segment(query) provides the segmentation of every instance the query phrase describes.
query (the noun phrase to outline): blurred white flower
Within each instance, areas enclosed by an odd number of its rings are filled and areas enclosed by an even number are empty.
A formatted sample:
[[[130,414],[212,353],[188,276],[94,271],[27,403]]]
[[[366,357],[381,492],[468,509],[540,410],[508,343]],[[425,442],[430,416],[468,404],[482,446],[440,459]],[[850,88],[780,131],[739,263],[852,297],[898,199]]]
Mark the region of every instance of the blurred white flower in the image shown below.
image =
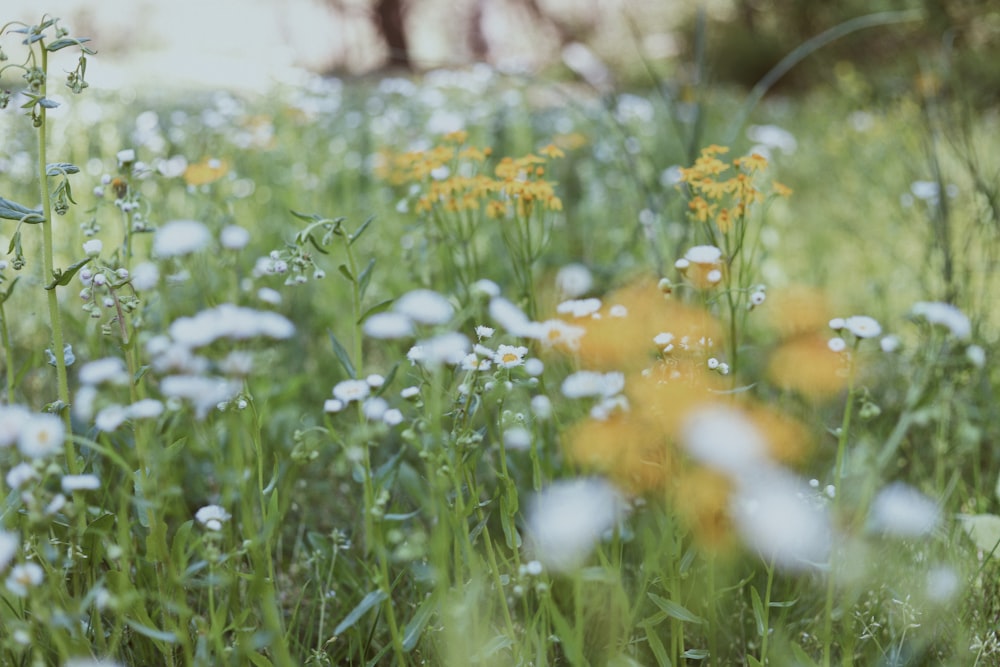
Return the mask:
[[[79,379],[81,383],[89,385],[99,385],[105,382],[116,385],[128,385],[129,377],[124,361],[118,357],[107,357],[83,364],[79,372]]]
[[[196,419],[203,419],[211,409],[222,403],[229,401],[241,391],[243,383],[222,378],[188,375],[172,375],[161,379],[160,388],[163,395],[170,398],[188,399],[194,405]]]
[[[911,316],[924,319],[930,324],[944,327],[956,338],[960,340],[968,340],[971,335],[971,324],[969,318],[956,307],[950,304],[939,302],[919,302],[914,304],[910,311]]]
[[[14,404],[15,405],[0,405],[0,448],[5,448],[14,445],[18,439],[22,425],[30,418],[31,414],[27,409],[22,406]]]
[[[438,325],[447,323],[454,313],[454,309],[450,302],[440,293],[427,289],[418,289],[406,293],[393,304],[393,310],[408,317],[412,320],[421,324]]]
[[[67,474],[62,477],[61,482],[61,487],[64,493],[68,493],[79,490],[95,490],[100,488],[100,480],[96,475],[90,474],[79,474],[75,475]]]
[[[18,489],[28,481],[40,479],[32,464],[22,462],[12,467],[7,473],[5,480],[8,486],[12,489]]]
[[[526,450],[531,446],[532,436],[529,430],[520,426],[515,426],[505,430],[503,434],[503,441],[506,448],[512,450]]]
[[[118,404],[111,404],[101,409],[97,414],[95,418],[95,425],[98,430],[104,432],[114,432],[128,417],[128,413],[126,408]]]
[[[133,268],[131,274],[131,285],[138,291],[144,291],[152,289],[158,284],[159,278],[159,270],[156,264],[149,262],[142,262]]]
[[[564,396],[571,398],[596,397],[596,396],[607,397],[613,396],[621,392],[624,388],[625,376],[620,372],[612,372],[604,373],[584,370],[576,372],[566,377],[561,386],[561,390]]]
[[[220,243],[224,248],[232,250],[238,250],[243,248],[249,243],[251,236],[249,231],[242,227],[237,225],[228,225],[220,231]]]
[[[462,334],[455,332],[447,332],[419,342],[417,346],[420,350],[420,363],[427,366],[437,366],[442,364],[455,365],[460,364],[471,347],[469,340]]]
[[[575,318],[587,317],[595,314],[600,310],[602,303],[600,299],[592,298],[583,299],[576,299],[564,301],[558,304],[556,308],[557,313],[562,314],[567,314]]]
[[[812,501],[809,487],[788,472],[774,468],[765,470],[759,469],[755,475],[743,477],[730,501],[730,512],[734,525],[746,544],[759,553],[765,561],[772,561],[781,568],[794,571],[812,568],[827,563],[832,542],[832,531],[830,519],[825,508]]]
[[[902,482],[895,482],[879,491],[871,505],[868,521],[869,528],[875,531],[900,537],[917,537],[930,533],[937,525],[940,519],[940,509],[937,503],[916,489]]]
[[[411,319],[402,313],[394,312],[380,312],[372,315],[365,320],[362,331],[368,336],[379,339],[393,339],[407,337],[413,335],[413,327]]]
[[[795,153],[797,149],[797,142],[795,138],[791,133],[784,129],[775,125],[752,125],[747,128],[746,132],[747,138],[751,141],[769,148],[777,148],[784,154],[789,155]]]
[[[39,585],[43,581],[44,573],[41,567],[37,564],[32,562],[16,565],[12,568],[6,580],[5,584],[9,591],[16,596],[22,598],[27,597],[29,590]]]
[[[560,268],[556,275],[555,280],[556,287],[562,296],[568,298],[575,298],[581,296],[586,293],[592,288],[593,280],[590,270],[584,265],[577,263],[571,263]]]
[[[526,529],[532,555],[547,569],[557,572],[566,572],[578,568],[589,555],[597,541],[620,522],[624,515],[625,503],[620,493],[609,482],[596,478],[557,481],[532,498],[527,508]]]
[[[65,436],[65,428],[61,419],[54,414],[33,414],[28,417],[21,426],[18,438],[18,448],[25,457],[32,458],[39,458],[56,454],[61,451]]]
[[[213,308],[202,311],[191,317],[181,317],[172,322],[169,328],[170,337],[176,342],[191,348],[205,346],[221,338],[243,340],[260,336],[276,339],[285,339],[291,337],[295,330],[294,325],[282,315],[269,311],[261,311],[226,303]]]
[[[202,249],[210,243],[211,235],[208,228],[203,223],[192,220],[175,220],[166,223],[155,231],[153,242],[153,255],[159,258],[166,258],[187,255]]]
[[[736,476],[750,474],[768,461],[767,442],[753,422],[737,409],[722,405],[715,405],[695,409],[684,420],[681,430],[681,439],[685,448],[693,458],[721,472]]]

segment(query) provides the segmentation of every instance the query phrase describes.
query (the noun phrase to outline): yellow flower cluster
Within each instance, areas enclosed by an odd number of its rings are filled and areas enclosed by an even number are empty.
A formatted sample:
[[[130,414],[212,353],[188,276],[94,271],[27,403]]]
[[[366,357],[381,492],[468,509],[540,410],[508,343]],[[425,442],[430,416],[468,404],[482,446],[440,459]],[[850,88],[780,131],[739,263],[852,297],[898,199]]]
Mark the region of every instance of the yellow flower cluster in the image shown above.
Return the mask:
[[[483,211],[489,218],[529,217],[536,207],[551,211],[562,211],[562,200],[555,194],[554,183],[544,179],[547,160],[565,156],[563,151],[552,144],[541,149],[538,155],[531,153],[521,157],[504,157],[494,166],[492,176],[484,167],[492,153],[492,149],[465,145],[468,135],[464,130],[444,135],[441,143],[427,150],[384,155],[381,166],[376,172],[379,177],[394,185],[419,184],[423,189],[414,206],[417,213]],[[443,178],[434,178],[437,171],[447,173]]]
[[[681,181],[687,184],[691,192],[689,207],[695,220],[707,223],[714,222],[721,233],[725,234],[732,230],[734,223],[745,218],[753,204],[764,200],[764,194],[754,186],[754,176],[765,169],[768,163],[765,158],[757,154],[736,158],[730,164],[717,157],[728,152],[727,146],[711,145],[703,149],[692,167],[681,169]],[[773,181],[771,187],[774,194],[785,197],[790,196],[792,190],[777,181]]]
[[[689,457],[683,444],[691,416],[704,411],[725,410],[752,425],[764,443],[769,460],[781,464],[799,463],[807,453],[811,436],[806,427],[795,419],[753,399],[749,393],[730,392],[731,385],[705,363],[723,343],[722,325],[706,310],[666,298],[653,281],[642,281],[609,294],[597,314],[587,317],[562,316],[566,323],[583,330],[571,345],[553,346],[554,350],[570,355],[581,368],[624,372],[627,409],[613,408],[605,417],[591,415],[572,425],[561,438],[566,458],[582,470],[602,473],[628,493],[668,503],[704,549],[724,550],[734,541],[728,513],[732,484],[727,477]],[[655,338],[669,331],[675,344],[666,347]]]

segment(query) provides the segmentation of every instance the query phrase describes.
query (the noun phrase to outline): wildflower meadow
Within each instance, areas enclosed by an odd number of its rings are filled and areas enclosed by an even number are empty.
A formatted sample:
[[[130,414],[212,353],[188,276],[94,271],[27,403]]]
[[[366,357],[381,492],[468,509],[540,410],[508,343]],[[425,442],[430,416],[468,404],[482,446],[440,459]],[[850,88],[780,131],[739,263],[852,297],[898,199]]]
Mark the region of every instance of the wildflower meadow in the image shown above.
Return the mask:
[[[1000,665],[1000,464],[997,392],[1000,150],[997,109],[972,109],[943,60],[925,55],[922,78],[879,91],[855,66],[838,66],[826,85],[794,97],[707,83],[681,68],[635,89],[598,90],[566,79],[547,82],[481,65],[360,81],[304,74],[263,94],[102,90],[87,81],[100,59],[88,40],[49,15],[0,28],[0,368],[0,664],[14,666],[653,665]]]

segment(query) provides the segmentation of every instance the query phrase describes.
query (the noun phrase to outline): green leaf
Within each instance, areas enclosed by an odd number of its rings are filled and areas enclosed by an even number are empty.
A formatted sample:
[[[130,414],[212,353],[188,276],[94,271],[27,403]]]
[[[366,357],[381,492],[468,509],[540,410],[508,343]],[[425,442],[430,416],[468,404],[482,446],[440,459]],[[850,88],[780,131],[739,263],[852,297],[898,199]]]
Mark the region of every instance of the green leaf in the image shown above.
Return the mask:
[[[0,304],[5,303],[10,297],[12,293],[15,286],[19,280],[21,276],[15,276],[8,287],[0,296]]]
[[[362,235],[367,229],[371,223],[374,219],[374,216],[371,216],[365,220],[353,234],[349,237],[348,242],[349,245],[353,245]]]
[[[56,270],[54,278],[50,283],[45,286],[45,290],[51,290],[58,286],[66,286],[80,269],[93,259],[89,257],[79,261],[69,267],[64,271]]]
[[[306,214],[297,212],[293,210],[288,211],[295,217],[301,220],[309,222],[319,222],[323,218],[316,214]]]
[[[476,653],[471,656],[471,662],[478,663],[483,661],[492,656],[501,650],[511,646],[515,643],[511,638],[505,635],[498,635],[487,642]]]
[[[372,270],[375,264],[375,259],[371,258],[368,263],[359,276],[358,280],[359,290],[359,296],[363,298],[368,287],[370,281]]]
[[[648,595],[657,607],[670,616],[681,621],[699,624],[705,623],[705,620],[678,603],[666,599],[649,591]]]
[[[340,264],[338,267],[338,271],[346,278],[353,283],[355,282],[355,278],[348,267],[344,264]]]
[[[693,660],[702,660],[708,658],[710,655],[709,651],[704,649],[687,649],[682,655],[682,657]]]
[[[75,164],[62,162],[60,163],[51,163],[46,166],[46,174],[50,176],[73,174],[79,173],[80,169]]]
[[[130,619],[126,619],[126,623],[132,630],[141,635],[151,639],[168,643],[173,644],[178,642],[177,636],[172,632],[158,630]]]
[[[748,665],[750,667],[764,667],[763,663],[758,659],[753,656],[746,656]]]
[[[76,45],[81,45],[84,43],[91,41],[90,38],[60,38],[46,45],[46,50],[50,52],[55,52],[68,47]]]
[[[405,627],[403,633],[403,647],[404,651],[409,652],[416,646],[417,642],[433,613],[436,606],[436,601],[433,596],[427,596],[418,608],[413,617]]]
[[[662,642],[658,636],[651,627],[647,626],[645,628],[646,641],[656,660],[659,667],[672,667],[672,663]]]
[[[756,588],[751,586],[751,592],[752,604],[756,625],[758,636],[763,637],[765,632],[765,611],[759,594]]]
[[[361,324],[369,317],[374,314],[388,310],[394,301],[393,299],[386,299],[372,306],[362,314],[357,323],[357,324]]]
[[[792,652],[797,662],[799,663],[800,667],[818,667],[818,663],[813,660],[800,645],[792,641],[790,644]]]
[[[366,612],[375,607],[388,598],[387,594],[381,590],[376,590],[368,593],[335,628],[333,632],[334,635],[340,635],[346,630],[353,626]]]
[[[41,209],[30,209],[22,205],[0,197],[0,218],[15,220],[24,222],[30,224],[37,224],[45,221],[43,213]],[[12,238],[9,252],[13,250],[14,242]]]
[[[332,331],[328,330],[328,334],[330,338],[334,353],[351,379],[357,379],[357,373],[347,351],[338,340]]]
[[[962,514],[958,516],[963,527],[979,549],[990,552],[997,548],[1000,538],[1000,517],[992,514],[986,514],[968,515]]]

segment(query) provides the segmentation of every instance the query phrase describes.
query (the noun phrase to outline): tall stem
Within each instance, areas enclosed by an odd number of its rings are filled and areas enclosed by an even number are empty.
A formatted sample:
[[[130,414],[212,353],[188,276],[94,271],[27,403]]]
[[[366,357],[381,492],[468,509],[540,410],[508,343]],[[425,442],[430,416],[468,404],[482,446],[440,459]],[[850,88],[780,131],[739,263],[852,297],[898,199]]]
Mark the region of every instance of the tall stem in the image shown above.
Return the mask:
[[[48,184],[47,165],[47,108],[38,104],[38,117],[40,121],[37,134],[38,144],[38,164],[41,202],[43,210],[44,221],[41,225],[43,234],[43,280],[48,280],[54,276],[54,253],[52,208]],[[64,343],[62,326],[56,287],[46,290],[52,337],[52,349],[56,362],[58,393],[61,414],[67,433],[71,432],[70,417],[68,408],[70,401],[66,365],[63,351]],[[72,441],[68,437],[65,442],[65,453],[70,474],[78,474],[79,470]],[[41,69],[47,78],[47,59],[48,53],[42,40],[39,48]],[[47,81],[43,78],[40,90],[41,97],[46,97]]]

